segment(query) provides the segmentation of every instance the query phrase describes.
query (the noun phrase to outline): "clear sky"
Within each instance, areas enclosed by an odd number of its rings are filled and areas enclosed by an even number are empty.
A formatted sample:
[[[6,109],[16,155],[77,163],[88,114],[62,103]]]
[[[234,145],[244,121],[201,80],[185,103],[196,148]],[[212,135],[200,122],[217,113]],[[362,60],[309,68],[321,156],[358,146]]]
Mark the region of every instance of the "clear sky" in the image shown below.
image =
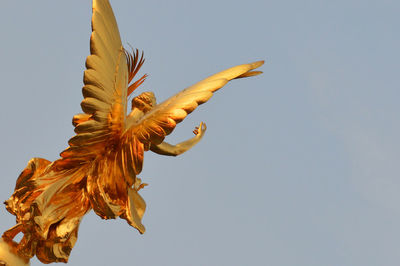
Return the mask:
[[[143,221],[148,231],[142,236],[123,220],[102,220],[92,212],[83,219],[77,243],[71,254],[69,265],[192,265],[355,266],[385,266],[400,265],[400,123],[399,116],[400,36],[400,1],[341,1],[275,1],[261,0],[143,1],[113,0],[112,4],[124,42],[145,51],[146,61],[142,72],[150,75],[140,91],[153,90],[160,101],[207,76],[230,66],[262,59],[266,60],[261,76],[231,82],[185,120],[167,140],[173,143],[192,137],[192,128],[204,120],[208,127],[205,137],[197,146],[180,157],[172,158],[146,153],[141,179],[150,185],[141,192],[148,207]],[[11,195],[18,175],[32,156],[55,160],[73,135],[72,116],[80,111],[82,77],[85,59],[89,52],[91,0],[51,1],[23,1],[1,0],[0,8],[1,147],[0,158],[2,173],[0,191],[1,202]],[[14,225],[15,219],[2,207],[0,211],[0,232]],[[35,258],[31,265],[40,265]]]

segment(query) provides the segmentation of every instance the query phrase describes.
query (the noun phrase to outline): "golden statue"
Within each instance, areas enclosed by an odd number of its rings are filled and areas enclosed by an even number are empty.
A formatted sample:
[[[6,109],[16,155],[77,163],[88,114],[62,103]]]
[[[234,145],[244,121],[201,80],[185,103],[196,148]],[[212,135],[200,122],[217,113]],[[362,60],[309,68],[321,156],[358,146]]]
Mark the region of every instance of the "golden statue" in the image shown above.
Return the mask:
[[[17,180],[15,190],[11,197],[5,202],[7,210],[16,217],[17,224],[3,234],[0,249],[5,242],[12,252],[27,262],[35,255],[42,263],[66,262],[75,243],[80,222],[83,216],[92,209],[103,219],[123,218],[141,233],[146,231],[141,221],[147,205],[138,192],[146,185],[137,177],[142,169],[144,151],[150,150],[161,155],[176,156],[193,147],[203,136],[207,126],[202,122],[194,131],[194,137],[176,145],[167,144],[164,139],[175,127],[181,121],[199,105],[208,101],[214,93],[232,79],[254,76],[263,72],[253,70],[262,65],[263,61],[235,66],[211,76],[185,89],[162,103],[157,104],[153,92],[145,92],[132,99],[131,111],[127,113],[128,96],[145,81],[146,75],[132,82],[144,62],[143,54],[139,55],[137,48],[132,54],[126,51],[122,46],[116,21],[108,0],[93,0],[92,32],[90,42],[90,54],[87,58],[84,76],[83,99],[81,106],[84,113],[75,115],[72,122],[75,127],[76,135],[69,140],[69,147],[60,154],[61,158],[53,162],[40,158],[32,158]],[[20,231],[24,234],[19,244],[12,240]]]

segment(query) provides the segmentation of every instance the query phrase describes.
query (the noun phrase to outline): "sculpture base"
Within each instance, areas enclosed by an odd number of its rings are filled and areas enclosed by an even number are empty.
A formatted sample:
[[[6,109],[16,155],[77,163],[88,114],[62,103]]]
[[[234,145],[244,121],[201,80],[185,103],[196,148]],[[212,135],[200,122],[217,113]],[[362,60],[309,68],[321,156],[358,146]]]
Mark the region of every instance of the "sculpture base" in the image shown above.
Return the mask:
[[[27,266],[31,264],[27,263],[22,259],[15,254],[12,250],[8,243],[3,240],[3,238],[0,238],[0,266]]]

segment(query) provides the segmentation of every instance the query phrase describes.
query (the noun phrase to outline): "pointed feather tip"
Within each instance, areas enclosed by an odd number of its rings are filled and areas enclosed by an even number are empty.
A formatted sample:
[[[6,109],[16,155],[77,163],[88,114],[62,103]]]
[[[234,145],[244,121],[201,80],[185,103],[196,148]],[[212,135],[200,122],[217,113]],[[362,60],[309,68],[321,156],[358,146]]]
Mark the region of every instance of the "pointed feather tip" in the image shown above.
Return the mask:
[[[252,69],[255,69],[263,65],[265,61],[263,60],[259,60],[261,61],[258,61],[251,63]]]
[[[250,77],[258,75],[264,73],[261,71],[250,71],[248,72],[247,72],[237,77],[236,78],[236,79]]]

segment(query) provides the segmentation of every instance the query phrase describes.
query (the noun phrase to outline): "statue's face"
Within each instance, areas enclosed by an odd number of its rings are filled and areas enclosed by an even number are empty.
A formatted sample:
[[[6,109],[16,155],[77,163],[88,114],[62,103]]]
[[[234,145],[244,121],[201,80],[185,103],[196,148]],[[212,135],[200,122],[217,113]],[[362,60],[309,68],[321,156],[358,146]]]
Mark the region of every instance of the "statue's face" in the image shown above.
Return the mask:
[[[156,104],[156,100],[155,96],[153,92],[144,92],[132,99],[132,111],[135,107],[145,113],[152,109]]]

